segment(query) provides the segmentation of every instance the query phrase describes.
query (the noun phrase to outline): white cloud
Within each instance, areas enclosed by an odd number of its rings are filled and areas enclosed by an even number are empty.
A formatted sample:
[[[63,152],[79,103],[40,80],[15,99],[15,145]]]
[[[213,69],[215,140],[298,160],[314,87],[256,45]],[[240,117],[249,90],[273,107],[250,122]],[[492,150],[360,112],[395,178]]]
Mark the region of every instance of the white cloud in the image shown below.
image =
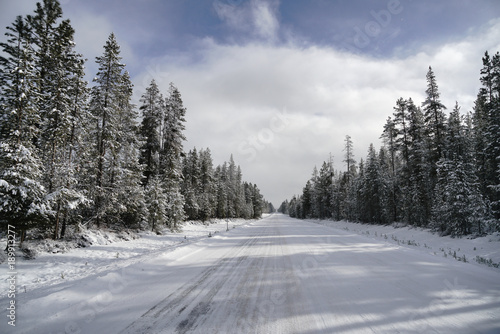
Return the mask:
[[[256,0],[252,0],[248,2],[240,3],[224,2],[220,0],[216,0],[213,5],[216,12],[220,19],[224,21],[230,28],[240,32],[244,32],[253,37],[256,37],[262,40],[273,42],[277,39],[279,28],[279,22],[277,18],[278,6],[278,2],[274,1]]]
[[[187,108],[187,147],[210,147],[216,163],[222,163],[232,152],[237,163],[241,164],[245,177],[260,186],[264,194],[278,206],[280,201],[300,191],[315,165],[319,166],[332,152],[337,169],[343,169],[343,149],[345,134],[351,135],[354,143],[356,159],[364,158],[370,143],[380,146],[379,137],[387,117],[392,115],[395,102],[399,97],[412,97],[417,106],[423,101],[426,84],[425,77],[429,64],[434,68],[442,99],[451,111],[456,99],[462,106],[462,112],[471,110],[479,85],[479,71],[484,51],[496,52],[500,47],[500,21],[496,21],[460,41],[444,45],[433,52],[425,50],[407,58],[377,59],[355,55],[329,48],[319,47],[301,48],[290,46],[275,47],[263,44],[250,44],[243,46],[220,45],[208,40],[200,42],[204,61],[188,66],[177,66],[186,60],[158,59],[153,62],[169,73],[170,80],[176,83],[180,90]],[[279,123],[279,115],[286,115],[286,122]],[[151,73],[144,73],[138,80],[151,77]],[[169,84],[165,80],[163,90]]]
[[[253,20],[256,31],[259,36],[271,41],[276,39],[279,27],[279,23],[276,14],[276,10],[272,8],[272,4],[268,2],[259,0],[253,2],[252,11]]]
[[[245,7],[217,0],[216,0],[213,5],[216,12],[220,19],[223,20],[231,29],[245,30],[249,29],[249,25],[247,11]]]

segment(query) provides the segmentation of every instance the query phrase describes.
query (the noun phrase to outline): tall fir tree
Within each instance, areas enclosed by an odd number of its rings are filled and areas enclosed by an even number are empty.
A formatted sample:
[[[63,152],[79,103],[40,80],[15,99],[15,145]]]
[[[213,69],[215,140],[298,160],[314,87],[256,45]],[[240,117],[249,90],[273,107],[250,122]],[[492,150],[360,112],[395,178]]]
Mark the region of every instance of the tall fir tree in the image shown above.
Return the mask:
[[[121,63],[120,48],[113,33],[111,33],[104,46],[104,52],[102,56],[96,58],[96,62],[99,66],[99,70],[94,80],[95,84],[91,92],[90,111],[94,119],[94,126],[90,133],[95,142],[93,147],[95,160],[90,166],[94,181],[90,186],[89,192],[94,202],[94,211],[91,219],[99,226],[103,223],[111,224],[116,222],[121,217],[116,213],[120,206],[124,204],[119,202],[119,179],[122,175],[121,155],[123,146],[132,144],[126,142],[130,135],[135,135],[132,122],[135,115],[131,115],[133,109],[130,104],[131,92],[131,82],[124,70],[125,65]],[[121,122],[127,119],[126,123]]]
[[[48,192],[48,197],[54,212],[50,228],[53,232],[53,238],[58,239],[62,231],[60,226],[67,223],[67,219],[72,216],[79,204],[86,203],[87,199],[82,192],[76,187],[77,179],[75,168],[75,154],[76,140],[75,133],[82,122],[84,115],[81,105],[86,98],[86,93],[83,68],[84,61],[82,56],[74,51],[74,31],[69,20],[62,20],[62,9],[58,0],[44,0],[42,4],[38,2],[34,15],[28,17],[28,21],[32,27],[35,49],[35,64],[38,75],[36,86],[40,97],[37,107],[40,114],[40,120],[39,124],[40,132],[36,142],[40,150],[45,172],[43,182]]]
[[[400,153],[402,157],[404,163],[407,164],[409,159],[410,136],[409,133],[409,124],[408,105],[414,104],[411,100],[407,101],[402,98],[399,98],[396,103],[396,107],[394,107],[394,126],[396,133],[395,132],[394,144]]]
[[[215,172],[215,176],[217,181],[216,186],[217,191],[216,192],[216,217],[221,218],[228,218],[227,197],[227,164],[225,161],[223,164],[216,167]]]
[[[216,208],[216,191],[217,191],[213,166],[213,163],[210,150],[207,147],[207,149],[200,151],[199,157],[200,167],[199,194],[198,201],[200,208],[199,213],[199,217],[203,222],[215,216]]]
[[[405,189],[402,190],[405,195],[405,220],[412,225],[421,226],[425,226],[429,223],[431,208],[431,200],[433,188],[433,183],[431,177],[432,169],[436,167],[429,161],[430,157],[428,137],[426,133],[425,117],[421,109],[416,107],[410,99],[408,104],[409,124],[408,133],[411,141],[407,166],[405,172],[402,176],[405,181]]]
[[[199,218],[200,208],[198,196],[201,195],[200,190],[200,181],[201,173],[197,149],[195,148],[187,153],[183,160],[183,173],[182,186],[181,188],[183,196],[185,200],[184,206],[184,210],[186,214],[186,218],[190,220],[196,220]]]
[[[349,183],[351,179],[355,173],[355,166],[356,160],[355,162],[354,155],[353,142],[351,136],[347,135],[345,137],[344,144],[345,142],[344,149],[344,161],[346,165],[346,170],[347,182]]]
[[[439,160],[437,166],[437,183],[434,194],[433,219],[433,227],[443,234],[451,234],[455,236],[466,235],[472,233],[483,234],[487,215],[487,207],[480,190],[478,179],[475,173],[473,150],[473,142],[469,132],[463,122],[458,102],[449,116],[447,130],[445,134],[446,144],[444,157]]]
[[[12,25],[7,28],[7,43],[0,43],[5,56],[0,56],[0,184],[0,218],[3,229],[9,224],[14,226],[21,236],[22,243],[26,231],[46,221],[51,212],[46,199],[46,190],[41,181],[43,166],[39,157],[39,151],[34,144],[39,133],[38,125],[40,121],[37,106],[40,97],[35,87],[37,78],[31,30],[29,25],[20,15]]]
[[[381,170],[377,155],[372,143],[369,148],[367,160],[364,169],[363,178],[360,180],[361,184],[359,189],[360,193],[359,194],[360,198],[359,202],[361,215],[360,217],[361,221],[371,223],[382,223],[382,211],[381,202],[384,185],[382,183]]]
[[[487,117],[487,126],[484,135],[487,139],[487,144],[485,148],[487,171],[487,186],[490,199],[495,217],[499,222],[500,218],[500,54],[498,51],[494,56],[490,58],[485,55],[483,62],[483,67],[481,81],[485,87],[487,99],[486,101]]]
[[[181,192],[182,167],[183,143],[185,139],[184,131],[185,129],[185,115],[186,111],[179,91],[172,82],[169,88],[169,95],[166,101],[166,111],[164,117],[163,124],[162,145],[160,155],[160,172],[164,179],[165,189],[169,205],[167,209],[167,225],[172,229],[176,230],[185,217],[184,208],[184,204],[185,200]]]
[[[167,209],[169,205],[167,196],[164,190],[164,185],[159,175],[154,175],[150,177],[150,180],[146,186],[145,192],[145,196],[148,208],[147,220],[148,224],[152,231],[159,232],[163,226],[167,225]]]
[[[113,194],[117,203],[116,216],[125,227],[137,227],[142,225],[146,220],[147,212],[145,199],[142,185],[143,171],[143,166],[139,163],[142,141],[139,135],[139,126],[137,123],[138,114],[135,110],[135,106],[131,102],[133,90],[129,74],[126,70],[122,76],[121,90],[116,121],[117,121],[118,147],[117,154],[113,157],[115,161],[110,183],[114,190]]]
[[[145,166],[144,175],[144,186],[146,187],[151,177],[153,177],[159,174],[159,160],[162,141],[162,132],[163,120],[165,113],[165,101],[154,79],[153,79],[140,100],[141,103],[140,110],[142,114],[142,121],[140,131],[144,141],[141,151],[141,163]]]
[[[333,174],[331,163],[324,162],[321,167],[319,173],[316,185],[316,197],[318,202],[317,206],[317,210],[318,218],[323,219],[331,217],[332,187],[332,172]]]
[[[388,155],[387,154],[388,164],[388,174],[387,181],[389,185],[389,190],[390,194],[387,200],[388,209],[391,213],[390,221],[394,222],[399,219],[399,210],[400,204],[399,199],[401,198],[400,189],[400,185],[398,182],[398,175],[400,171],[400,157],[398,154],[398,148],[396,142],[398,134],[394,121],[389,117],[387,120],[381,137]]]
[[[490,203],[495,220],[494,224],[496,229],[500,229],[500,134],[500,57],[498,51],[492,58],[486,50],[482,62],[483,66],[480,72],[480,81],[482,85],[477,95],[472,118],[475,150],[476,170],[479,181],[481,191]]]
[[[426,77],[427,81],[426,100],[422,103],[427,134],[430,139],[430,159],[434,173],[435,168],[434,164],[443,156],[444,147],[445,145],[444,138],[444,134],[446,127],[446,117],[444,111],[447,108],[440,102],[440,95],[435,75],[430,65]]]

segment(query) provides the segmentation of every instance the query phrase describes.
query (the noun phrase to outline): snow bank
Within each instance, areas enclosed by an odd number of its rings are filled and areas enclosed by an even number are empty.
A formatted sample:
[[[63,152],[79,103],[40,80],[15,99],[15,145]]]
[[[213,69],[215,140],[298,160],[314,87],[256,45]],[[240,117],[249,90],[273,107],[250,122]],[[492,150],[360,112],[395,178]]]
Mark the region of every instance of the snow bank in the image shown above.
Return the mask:
[[[385,242],[413,248],[421,250],[437,256],[465,262],[475,263],[488,266],[495,269],[500,267],[500,233],[491,234],[483,237],[473,238],[461,237],[463,238],[453,238],[449,236],[442,237],[434,233],[428,229],[396,225],[392,226],[363,224],[344,221],[314,220],[307,221],[352,232],[379,240],[384,240]]]
[[[27,248],[34,258],[28,260],[20,249],[16,258],[17,286],[21,293],[41,287],[60,283],[64,281],[74,280],[116,269],[138,262],[143,259],[207,237],[225,232],[227,227],[231,229],[252,222],[241,219],[224,220],[218,219],[205,224],[200,222],[185,222],[180,233],[174,233],[167,229],[162,230],[160,235],[149,231],[136,232],[129,231],[115,232],[107,230],[82,230],[70,240],[34,240],[26,241],[23,247]],[[0,251],[0,277],[4,278],[8,277],[5,253]],[[8,288],[8,284],[0,284],[0,295],[6,295]],[[4,250],[8,239],[2,238],[0,242],[0,248]]]

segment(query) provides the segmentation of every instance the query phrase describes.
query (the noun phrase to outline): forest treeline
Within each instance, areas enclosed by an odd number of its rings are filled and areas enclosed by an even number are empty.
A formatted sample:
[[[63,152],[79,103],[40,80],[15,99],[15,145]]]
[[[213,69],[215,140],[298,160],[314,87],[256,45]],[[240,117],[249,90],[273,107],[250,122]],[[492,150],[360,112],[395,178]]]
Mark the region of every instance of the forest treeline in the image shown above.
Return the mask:
[[[427,75],[426,100],[418,107],[411,98],[397,100],[393,115],[387,119],[382,132],[383,145],[378,151],[371,144],[366,159],[356,163],[353,152],[353,142],[350,136],[346,135],[344,149],[345,171],[333,170],[331,161],[324,162],[319,170],[315,167],[301,194],[297,195],[281,204],[279,210],[293,217],[357,221],[375,224],[388,224],[400,222],[419,227],[429,227],[443,235],[461,236],[471,234],[479,235],[500,230],[500,55],[498,51],[492,58],[487,51],[482,59],[483,66],[480,72],[481,86],[472,112],[462,113],[458,101],[449,113],[442,103],[435,75],[430,66]]]
[[[209,149],[184,152],[183,148],[186,111],[179,90],[172,83],[164,97],[153,79],[143,94],[138,108],[132,104],[133,85],[120,56],[120,48],[113,33],[107,38],[102,56],[95,58],[99,69],[91,85],[84,80],[84,57],[75,51],[74,32],[69,20],[65,20],[58,0],[45,0],[37,4],[34,13],[25,17],[18,16],[6,32],[6,40],[0,43],[3,52],[0,56],[0,215],[1,229],[5,231],[10,224],[23,240],[28,230],[40,237],[50,237],[57,239],[65,236],[69,227],[81,224],[91,227],[136,228],[158,230],[166,226],[174,230],[186,219],[208,220],[212,218],[257,218],[271,206],[264,200],[257,186],[243,181],[241,169],[234,162],[231,155],[230,161],[214,167]]]

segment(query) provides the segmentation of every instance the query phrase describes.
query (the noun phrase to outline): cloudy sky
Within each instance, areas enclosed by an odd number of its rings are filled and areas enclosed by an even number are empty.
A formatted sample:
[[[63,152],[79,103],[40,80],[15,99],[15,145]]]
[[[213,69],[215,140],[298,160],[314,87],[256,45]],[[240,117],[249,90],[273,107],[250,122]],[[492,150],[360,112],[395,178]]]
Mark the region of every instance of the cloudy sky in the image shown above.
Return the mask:
[[[371,1],[307,0],[61,0],[65,17],[70,19],[76,31],[76,47],[87,59],[87,75],[89,80],[96,74],[95,57],[102,54],[102,47],[112,31],[121,46],[123,61],[134,80],[136,102],[154,77],[165,93],[170,82],[174,82],[181,92],[187,110],[186,151],[194,147],[211,149],[215,165],[228,160],[231,153],[242,168],[245,179],[258,184],[264,196],[277,207],[283,200],[301,192],[315,165],[319,167],[332,154],[336,170],[344,170],[343,149],[345,135],[351,135],[357,160],[365,157],[370,142],[379,147],[382,127],[399,97],[411,97],[418,105],[423,101],[428,67],[432,65],[440,89],[442,101],[450,110],[458,100],[463,112],[470,111],[479,87],[479,72],[484,51],[500,52],[500,2],[496,0],[375,0]],[[0,25],[5,28],[18,15],[28,15],[35,9],[35,0],[0,0]]]

